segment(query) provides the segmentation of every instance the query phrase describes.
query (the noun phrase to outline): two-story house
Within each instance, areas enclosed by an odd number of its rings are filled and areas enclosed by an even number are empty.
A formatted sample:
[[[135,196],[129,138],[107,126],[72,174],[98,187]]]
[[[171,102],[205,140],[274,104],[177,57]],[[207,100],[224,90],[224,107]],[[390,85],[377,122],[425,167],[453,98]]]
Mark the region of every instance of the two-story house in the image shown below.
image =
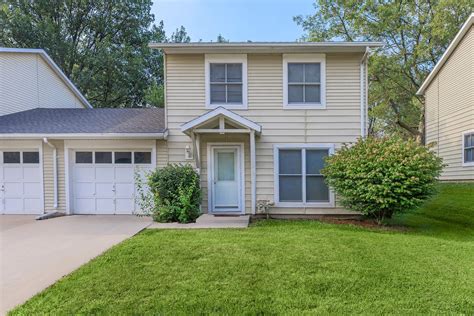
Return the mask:
[[[0,182],[4,189],[0,194],[1,203],[0,213],[39,213],[57,211],[69,214],[130,214],[136,211],[134,173],[137,169],[148,170],[171,163],[189,163],[199,170],[203,192],[202,211],[214,214],[255,214],[257,201],[266,199],[274,203],[271,213],[290,215],[347,214],[325,183],[320,171],[325,159],[344,144],[353,142],[367,134],[367,61],[371,48],[379,47],[380,43],[357,42],[295,43],[157,43],[150,46],[164,52],[165,76],[165,109],[90,109],[58,108],[44,109],[34,106],[31,110],[19,109],[16,113],[0,116]],[[32,177],[38,184],[34,211],[30,205],[32,200],[28,187]],[[39,171],[34,176],[27,174],[32,154]],[[0,97],[7,93],[3,88]]]
[[[326,185],[320,171],[326,156],[331,154],[345,143],[353,142],[367,134],[367,58],[371,48],[380,46],[380,43],[352,42],[331,43],[165,43],[151,44],[152,48],[161,48],[165,56],[165,90],[168,163],[193,163],[200,172],[204,196],[203,211],[216,214],[241,213],[254,214],[257,200],[269,200],[275,204],[271,211],[275,214],[346,214],[345,210],[339,206],[333,192]]]
[[[435,151],[443,160],[446,165],[440,178],[444,181],[474,181],[474,175],[474,14],[471,14],[422,85],[417,94],[425,96],[425,113],[426,143],[433,143]]]

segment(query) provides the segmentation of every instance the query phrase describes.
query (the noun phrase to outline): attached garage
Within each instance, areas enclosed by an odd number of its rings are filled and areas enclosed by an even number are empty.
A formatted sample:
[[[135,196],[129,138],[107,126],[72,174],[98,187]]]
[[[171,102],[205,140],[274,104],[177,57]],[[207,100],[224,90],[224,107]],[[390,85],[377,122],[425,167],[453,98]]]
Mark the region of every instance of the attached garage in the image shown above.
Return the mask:
[[[72,206],[74,214],[133,214],[136,210],[136,206],[134,201],[135,189],[135,178],[138,173],[142,174],[152,169],[152,150],[138,151],[100,149],[96,150],[89,150],[82,149],[73,151],[72,178],[72,195],[73,201]]]
[[[6,149],[0,149],[0,214],[42,214],[44,209],[43,204],[43,195],[42,172],[40,150],[37,148],[19,149],[14,147]]]
[[[0,116],[0,214],[40,214],[44,212],[64,212],[68,214],[132,214],[140,210],[136,202],[136,178],[157,167],[157,143],[162,147],[167,136],[163,109],[36,109]],[[32,148],[27,144],[36,144]]]

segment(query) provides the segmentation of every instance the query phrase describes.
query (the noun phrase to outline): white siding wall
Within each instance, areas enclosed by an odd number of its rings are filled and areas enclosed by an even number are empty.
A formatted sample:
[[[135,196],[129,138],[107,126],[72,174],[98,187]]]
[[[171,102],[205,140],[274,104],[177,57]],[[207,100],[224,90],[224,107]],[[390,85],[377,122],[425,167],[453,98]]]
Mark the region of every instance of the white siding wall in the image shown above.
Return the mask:
[[[273,161],[273,145],[281,143],[334,143],[338,149],[344,142],[354,142],[360,135],[360,60],[363,54],[326,54],[326,92],[327,108],[323,110],[283,110],[283,72],[281,54],[248,54],[248,110],[233,110],[238,113],[262,125],[263,131],[256,143],[257,157],[257,199],[273,199],[274,190]],[[180,125],[208,111],[205,106],[204,54],[182,55],[171,54],[166,57],[167,64],[166,83],[166,94],[169,132],[168,147],[169,163],[188,163],[184,158],[184,148],[191,143],[189,137],[180,132]],[[303,208],[293,209],[274,208],[273,212],[306,214],[315,213],[340,213],[344,211],[337,207],[331,210]],[[202,158],[201,171],[202,185],[204,189],[204,199],[207,199],[206,141],[210,138],[201,137],[201,152]],[[250,176],[246,169],[246,211],[250,211]],[[245,140],[246,152],[246,166],[248,161],[248,140]],[[203,210],[207,210],[207,201],[204,201]]]
[[[36,54],[18,53],[10,53],[0,52],[0,115],[4,115],[35,108],[70,108],[83,107],[81,102],[43,59],[40,55]]]
[[[425,92],[426,104],[426,143],[437,142],[434,148],[446,165],[440,180],[474,180],[474,166],[462,166],[462,132],[474,129],[474,27],[471,27],[450,57]]]

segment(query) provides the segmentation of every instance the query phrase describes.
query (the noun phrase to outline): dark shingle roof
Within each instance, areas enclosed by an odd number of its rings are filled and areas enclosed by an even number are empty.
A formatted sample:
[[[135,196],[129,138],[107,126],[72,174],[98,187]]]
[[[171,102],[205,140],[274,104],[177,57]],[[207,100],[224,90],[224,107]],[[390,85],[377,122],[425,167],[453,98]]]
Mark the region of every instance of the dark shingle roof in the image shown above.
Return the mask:
[[[163,133],[165,130],[165,124],[164,109],[152,108],[130,108],[124,109],[112,108],[90,109],[53,109],[39,108],[21,112],[0,116],[0,134],[17,133],[47,134],[92,133]]]

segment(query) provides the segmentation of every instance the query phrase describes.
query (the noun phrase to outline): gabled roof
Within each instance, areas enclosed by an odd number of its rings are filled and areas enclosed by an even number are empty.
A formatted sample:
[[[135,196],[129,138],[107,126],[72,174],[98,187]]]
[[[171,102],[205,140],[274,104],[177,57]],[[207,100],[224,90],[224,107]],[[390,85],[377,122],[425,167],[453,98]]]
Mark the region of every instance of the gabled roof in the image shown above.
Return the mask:
[[[181,131],[184,133],[188,132],[188,131],[214,119],[221,117],[221,116],[243,127],[253,130],[258,133],[261,133],[262,127],[258,124],[248,119],[233,112],[222,107],[218,107],[186,123],[181,126]]]
[[[83,104],[86,108],[92,108],[91,104],[87,100],[78,89],[62,71],[59,67],[46,52],[42,49],[18,48],[12,48],[0,47],[0,53],[16,53],[33,54],[37,54],[42,57],[45,62],[49,65],[58,76],[66,85],[73,93]]]
[[[473,12],[463,25],[440,59],[435,66],[416,93],[418,95],[423,95],[425,91],[452,54],[458,45],[462,40],[465,34],[469,31],[471,27],[474,23],[474,14]]]
[[[0,137],[12,138],[43,137],[69,138],[90,137],[105,137],[118,136],[142,138],[166,138],[167,132],[165,126],[164,108],[101,108],[95,109],[63,108],[59,109],[55,108],[38,108],[2,116],[0,116]]]
[[[237,52],[242,53],[306,53],[339,52],[357,52],[364,53],[368,47],[373,48],[384,46],[382,42],[343,42],[338,42],[234,42],[228,43],[206,42],[182,43],[150,43],[149,47],[157,49],[161,49],[166,53],[233,53]]]

